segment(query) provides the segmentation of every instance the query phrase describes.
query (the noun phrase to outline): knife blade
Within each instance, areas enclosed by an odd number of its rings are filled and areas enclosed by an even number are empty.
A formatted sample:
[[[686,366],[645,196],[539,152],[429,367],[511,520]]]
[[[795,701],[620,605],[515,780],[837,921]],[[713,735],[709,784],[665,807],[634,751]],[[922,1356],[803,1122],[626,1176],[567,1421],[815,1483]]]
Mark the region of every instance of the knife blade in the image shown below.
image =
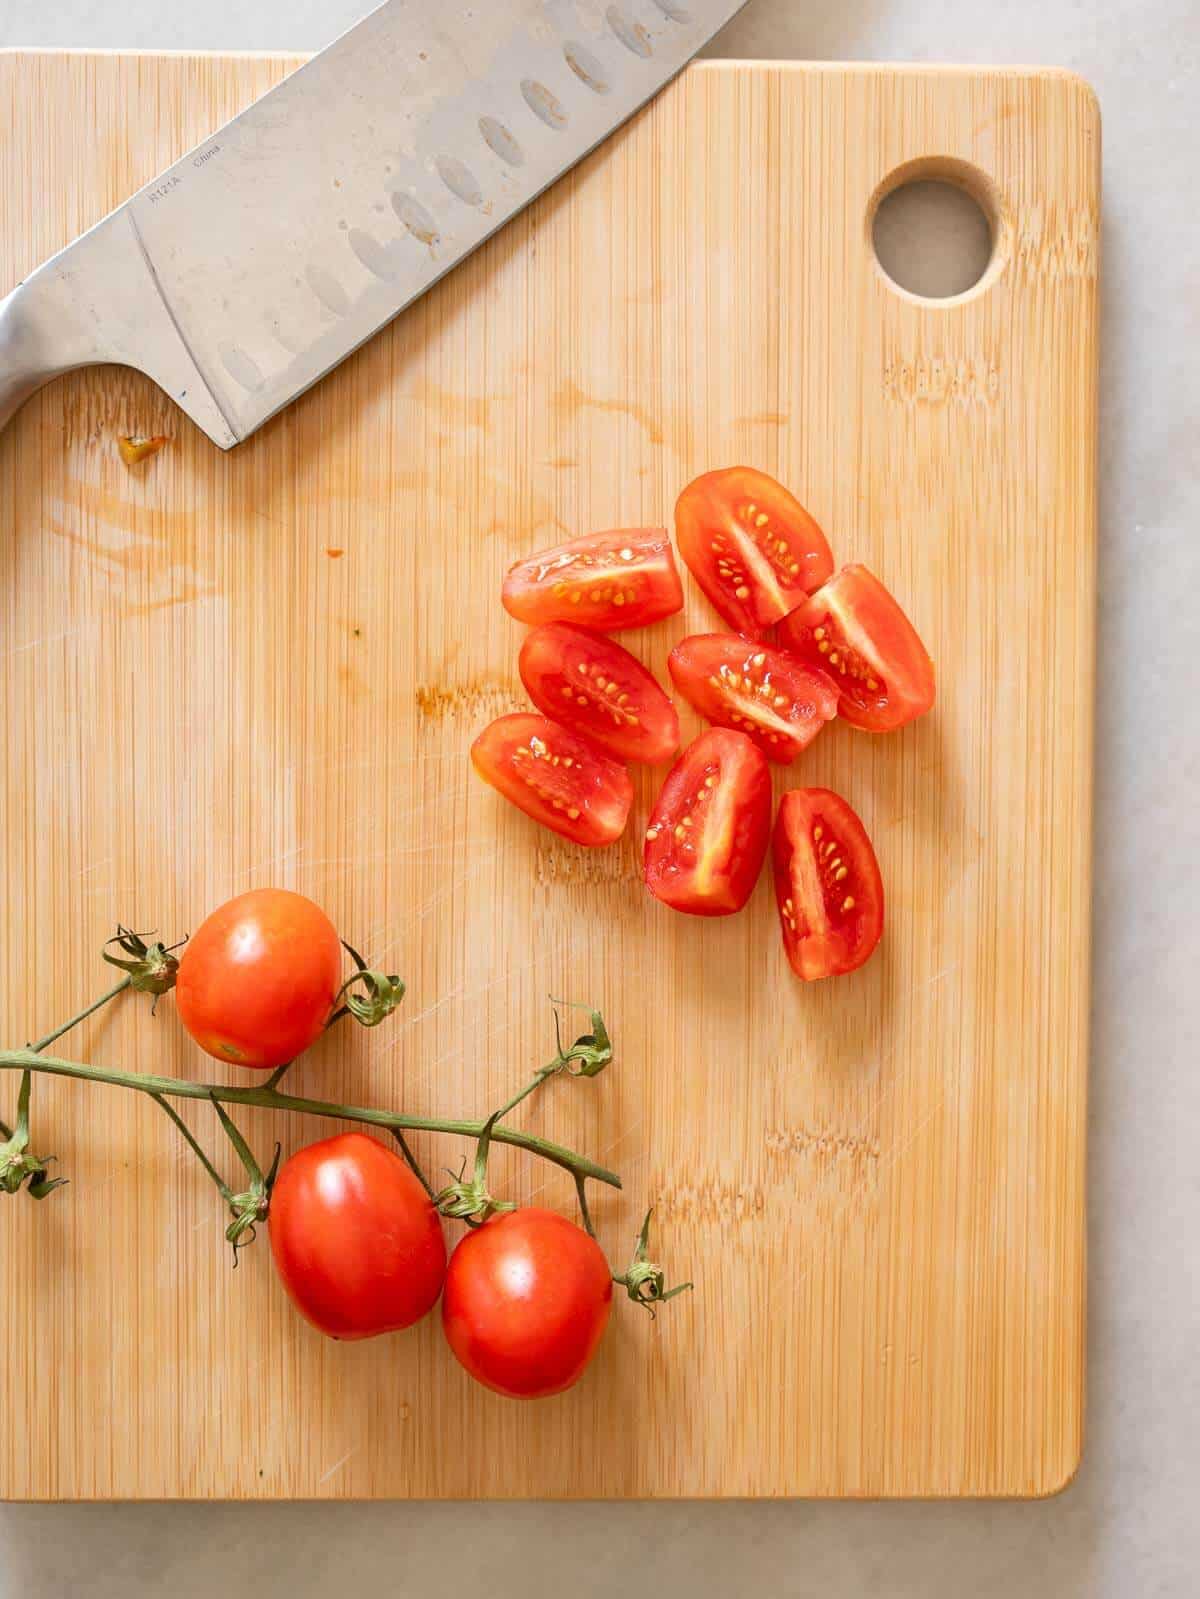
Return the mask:
[[[743,0],[480,0],[469,6],[437,0],[389,0],[26,279],[0,306],[0,428],[48,377],[93,362],[118,362],[143,369],[223,449],[242,441],[392,319],[646,103],[745,4]]]

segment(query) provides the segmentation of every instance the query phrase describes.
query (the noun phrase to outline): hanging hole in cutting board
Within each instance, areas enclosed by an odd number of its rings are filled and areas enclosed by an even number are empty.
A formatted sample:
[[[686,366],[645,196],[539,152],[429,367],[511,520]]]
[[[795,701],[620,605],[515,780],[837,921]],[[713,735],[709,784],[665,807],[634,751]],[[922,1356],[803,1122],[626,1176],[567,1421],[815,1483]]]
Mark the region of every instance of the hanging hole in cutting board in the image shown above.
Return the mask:
[[[1001,208],[993,185],[980,169],[950,158],[930,158],[908,163],[891,173],[877,189],[868,211],[868,237],[879,267],[887,283],[906,297],[927,305],[945,306],[982,292],[1000,274],[1006,254]]]

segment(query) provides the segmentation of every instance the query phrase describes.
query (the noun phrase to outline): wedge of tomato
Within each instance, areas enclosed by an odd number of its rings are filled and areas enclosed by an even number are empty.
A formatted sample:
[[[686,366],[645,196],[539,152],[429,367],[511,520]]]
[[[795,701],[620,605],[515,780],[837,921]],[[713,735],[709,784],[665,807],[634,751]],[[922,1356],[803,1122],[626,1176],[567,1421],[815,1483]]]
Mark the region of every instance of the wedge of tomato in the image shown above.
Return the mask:
[[[839,687],[839,715],[857,727],[873,731],[895,730],[930,710],[935,698],[934,666],[916,630],[887,588],[863,565],[846,566],[783,622],[779,635],[781,646],[803,663],[828,673]]]
[[[653,810],[645,839],[643,862],[644,878],[651,893],[674,909],[700,916],[729,915],[741,909],[755,888],[769,840],[772,791],[768,766],[760,750],[743,733],[717,728],[704,733],[687,748],[669,774]]]
[[[707,473],[687,485],[676,505],[676,533],[680,554],[709,600],[733,630],[754,639],[783,618],[832,575],[834,560],[822,530],[801,504],[777,481],[749,467],[736,467]]]
[[[518,620],[535,625],[553,621],[570,621],[596,631],[611,632],[644,626],[674,614],[683,607],[682,588],[667,530],[658,527],[600,532],[558,545],[514,563],[503,581],[502,604]]]
[[[653,675],[628,651],[611,639],[569,623],[549,623],[533,629],[525,638],[519,657],[519,672],[530,698],[539,709],[619,758],[652,764],[670,759],[679,747],[679,722],[674,706]]]
[[[482,778],[533,819],[574,842],[593,848],[611,843],[624,831],[634,792],[627,768],[575,733],[540,715],[520,713],[502,717],[490,724],[472,745],[471,760]]]
[[[804,980],[814,980],[853,971],[864,964],[878,944],[883,928],[884,901],[882,881],[875,853],[861,820],[845,800],[826,788],[793,789],[782,797],[775,828],[773,847],[775,886],[785,950],[793,970]]]
[[[787,766],[837,714],[838,690],[825,673],[808,667],[781,651],[730,634],[709,634],[687,637],[672,650],[667,663],[676,688],[701,715],[716,725],[731,727],[751,737],[769,759]]]

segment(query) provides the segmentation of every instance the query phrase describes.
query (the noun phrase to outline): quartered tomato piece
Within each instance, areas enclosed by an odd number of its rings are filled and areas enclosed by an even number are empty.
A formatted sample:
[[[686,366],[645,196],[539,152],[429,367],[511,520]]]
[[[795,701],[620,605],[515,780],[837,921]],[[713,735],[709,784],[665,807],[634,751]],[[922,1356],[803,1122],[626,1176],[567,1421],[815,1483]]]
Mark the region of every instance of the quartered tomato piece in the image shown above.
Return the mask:
[[[624,830],[633,796],[632,782],[624,764],[601,753],[584,739],[540,715],[521,713],[504,716],[490,724],[472,745],[471,759],[479,775],[530,817],[572,841],[589,847],[612,843]]]
[[[737,467],[704,474],[682,492],[676,508],[676,533],[681,556],[718,612],[735,631],[755,639],[795,608],[833,573],[833,558],[822,530],[798,501],[775,480],[751,468]]]
[[[780,629],[780,642],[786,651],[804,663],[829,673],[839,689],[839,715],[856,726],[873,731],[895,730],[927,712],[935,701],[934,667],[915,629],[887,588],[862,565],[849,565],[785,620]]]
[[[728,915],[741,909],[751,894],[760,873],[769,838],[772,791],[769,770],[761,751],[741,733],[715,728],[695,739],[671,770],[653,810],[645,841],[643,866],[645,881],[652,894],[674,909],[702,916]]]
[[[869,958],[882,935],[884,902],[882,882],[876,857],[862,822],[846,801],[827,789],[809,788],[787,792],[781,801],[774,834],[774,879],[785,948],[792,968],[801,979],[812,980],[855,970]]]
[[[552,621],[570,621],[596,631],[609,632],[649,625],[682,609],[682,589],[667,531],[659,527],[595,533],[530,556],[511,567],[503,582],[502,601],[506,610],[518,620],[535,625]]]
[[[735,728],[752,738],[770,760],[786,765],[814,739],[823,726],[837,715],[838,691],[824,672],[812,670],[783,652],[726,633],[687,637],[672,650],[667,664],[677,689],[702,716],[717,725]]]
[[[519,654],[519,672],[531,700],[540,709],[617,757],[651,764],[669,759],[678,749],[679,727],[676,709],[651,673],[630,653],[614,641],[568,623],[548,623],[529,632]]]

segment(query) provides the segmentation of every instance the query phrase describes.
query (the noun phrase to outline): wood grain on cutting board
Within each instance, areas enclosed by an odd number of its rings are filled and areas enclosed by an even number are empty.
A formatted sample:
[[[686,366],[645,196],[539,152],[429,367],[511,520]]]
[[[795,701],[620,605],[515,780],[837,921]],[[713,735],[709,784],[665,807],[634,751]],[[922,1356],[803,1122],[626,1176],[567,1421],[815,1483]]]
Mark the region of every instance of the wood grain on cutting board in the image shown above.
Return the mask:
[[[276,882],[314,895],[350,939],[410,983],[403,1018],[370,1034],[344,1027],[294,1070],[297,1092],[445,1115],[486,1112],[552,1052],[549,992],[604,1006],[620,1059],[598,1082],[550,1085],[525,1122],[620,1169],[626,1188],[594,1197],[603,1242],[623,1262],[647,1203],[667,1270],[697,1283],[655,1321],[621,1303],[594,1369],[570,1396],[522,1407],[475,1388],[447,1353],[435,1318],[407,1335],[347,1347],[324,1341],[289,1311],[262,1239],[231,1272],[215,1194],[155,1105],[116,1090],[38,1081],[33,1136],[72,1181],[41,1206],[19,1196],[0,1207],[6,1275],[0,1492],[11,1497],[1034,1495],[1060,1488],[1079,1461],[1083,1402],[1085,1114],[1094,598],[1098,110],[1083,84],[1053,73],[703,64],[351,361],[233,454],[222,456],[142,377],[112,368],[58,380],[0,437],[1,1037],[12,1043],[46,1030],[107,985],[96,952],[117,919],[178,937],[227,894]],[[710,926],[650,901],[639,883],[640,832],[660,775],[640,771],[635,821],[618,847],[588,854],[539,831],[470,775],[465,750],[484,721],[522,703],[515,663],[521,631],[498,607],[499,577],[516,555],[580,530],[669,521],[675,495],[695,472],[744,460],[780,475],[820,519],[840,560],[864,560],[903,598],[939,665],[936,712],[892,737],[828,729],[790,775],[846,794],[875,838],[888,893],[889,928],[878,956],[856,976],[806,987],[788,974],[766,879],[743,915]],[[0,55],[0,293],[285,73],[286,59]],[[871,197],[907,161],[969,162],[992,187],[1000,242],[988,284],[960,302],[931,306],[902,297],[880,277],[867,237]],[[207,1077],[167,1002],[123,1002],[60,1045],[80,1059]],[[500,1191],[570,1209],[566,1174],[501,1151]],[[685,617],[624,639],[661,674],[670,642],[716,621],[690,582]],[[243,1121],[261,1152],[330,1130],[254,1113]],[[173,443],[138,474],[119,464],[116,434],[167,431]],[[458,1161],[460,1146],[423,1138],[427,1163]],[[211,1117],[185,1112],[215,1147]]]

